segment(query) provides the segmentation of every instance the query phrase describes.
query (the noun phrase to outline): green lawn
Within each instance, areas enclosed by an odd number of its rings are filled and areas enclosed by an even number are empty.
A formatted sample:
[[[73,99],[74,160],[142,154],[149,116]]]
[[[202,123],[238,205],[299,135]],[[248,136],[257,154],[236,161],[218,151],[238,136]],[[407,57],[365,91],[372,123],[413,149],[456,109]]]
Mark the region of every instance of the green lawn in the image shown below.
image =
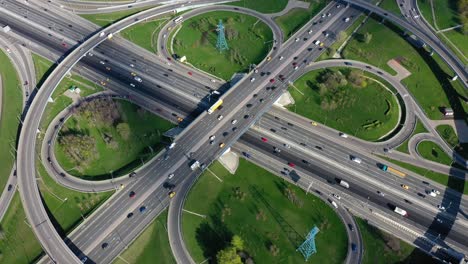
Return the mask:
[[[400,9],[398,5],[397,1],[393,0],[383,0],[380,5],[380,7],[397,15],[400,15],[401,13]]]
[[[214,257],[217,251],[226,247],[232,236],[237,234],[245,241],[245,250],[253,259],[254,263],[305,263],[301,254],[295,251],[311,228],[316,225],[320,230],[316,237],[317,253],[310,258],[309,262],[316,263],[342,263],[346,257],[347,249],[347,239],[345,227],[332,208],[313,195],[306,196],[304,191],[288,183],[267,171],[241,158],[236,174],[232,175],[217,162],[202,175],[196,184],[191,190],[184,209],[208,216],[203,218],[185,212],[182,221],[182,228],[186,245],[195,262],[199,263],[209,257]],[[285,195],[288,190],[295,193],[297,203],[293,204]],[[278,256],[273,256],[268,249],[272,244],[279,248]],[[210,172],[211,171],[224,181],[220,183]],[[262,201],[268,201],[268,205]]]
[[[96,150],[98,155],[92,160],[87,165],[70,159],[65,150],[69,145],[55,144],[55,153],[58,161],[61,165],[63,169],[76,176],[92,180],[115,177],[128,172],[141,165],[141,159],[146,160],[158,153],[164,146],[161,142],[163,138],[162,134],[174,126],[173,124],[149,112],[142,109],[136,105],[124,100],[116,100],[118,112],[120,113],[121,121],[129,125],[130,135],[127,140],[121,136],[114,125],[105,125],[101,122],[92,121],[92,118],[77,114],[66,121],[60,133],[83,134],[88,135],[95,139]],[[103,133],[110,134],[117,144],[115,147],[105,142]],[[114,175],[108,175],[112,171]]]
[[[460,154],[466,159],[468,159],[468,143],[460,143],[456,134],[452,126],[448,125],[440,125],[436,127],[436,129],[441,136],[456,152]]]
[[[135,8],[127,10],[109,13],[95,14],[80,14],[80,16],[102,27],[106,27],[115,22],[139,12],[145,10],[155,7],[156,6],[147,6],[145,7],[139,8]]]
[[[25,213],[22,206],[19,193],[17,192],[14,196],[6,213],[1,222],[1,227],[3,231],[3,237],[0,241],[0,252],[2,253],[0,257],[0,263],[17,264],[25,264],[34,263],[40,255],[42,251],[42,249],[27,221]]]
[[[428,22],[428,23],[434,27],[434,22],[431,7],[430,0],[417,0],[419,9],[422,14],[424,17]]]
[[[416,166],[403,162],[380,156],[380,157],[411,171],[428,178],[461,193],[468,194],[468,181],[466,181],[440,173],[424,168]]]
[[[451,48],[454,53],[467,65],[468,61],[463,57],[468,57],[468,45],[467,36],[462,33],[457,29],[453,30],[451,30],[446,32],[440,33],[446,36],[451,42],[450,44],[443,36],[439,36],[439,37],[447,46]],[[453,48],[454,44],[462,54],[460,54],[457,50]]]
[[[420,133],[426,133],[427,131],[421,122],[417,119],[416,121],[416,125],[414,130],[410,137],[406,140],[399,146],[396,149],[399,151],[410,154],[409,153],[408,146],[409,139],[413,136]]]
[[[2,88],[0,90],[1,107],[0,114],[0,149],[3,151],[0,151],[0,189],[3,190],[12,169],[14,161],[14,156],[20,115],[22,110],[22,103],[23,99],[22,95],[21,86],[17,73],[13,65],[7,56],[3,51],[0,51],[0,78]]]
[[[317,1],[309,1],[310,5],[308,9],[298,8],[294,8],[284,15],[279,17],[275,18],[276,23],[279,25],[283,32],[285,37],[285,40],[291,36],[297,31],[325,7],[328,2],[327,0],[319,0]]]
[[[317,83],[320,78],[328,70],[317,70],[308,73],[296,81],[294,85],[297,89],[290,87],[289,91],[294,99],[295,104],[288,106],[289,110],[333,128],[355,136],[365,140],[376,141],[394,128],[398,121],[398,115],[399,109],[396,98],[379,84],[368,79],[366,88],[355,87],[349,84],[342,87],[338,95],[332,95],[329,93],[322,93],[327,89],[321,89]],[[325,104],[329,98],[337,98],[341,95],[342,99],[334,99],[336,104],[331,103]],[[338,70],[344,74],[350,69],[342,68],[330,68],[333,70]]]
[[[167,22],[170,17],[162,17],[153,20],[142,22],[125,29],[120,32],[121,36],[134,43],[151,52],[156,53],[157,49],[157,37],[159,33],[162,26]]]
[[[55,182],[48,174],[40,161],[36,160],[37,172],[40,179],[38,182],[42,197],[49,212],[52,214],[55,227],[62,236],[72,231],[73,228],[82,222],[83,218],[90,214],[110,197],[114,193],[113,191],[97,193],[84,193],[75,191],[67,188]]]
[[[241,0],[239,1],[233,2],[227,4],[252,9],[262,13],[276,13],[282,11],[286,6],[288,2],[288,0]]]
[[[460,24],[460,21],[457,9],[457,4],[458,0],[445,0],[443,1],[433,1],[434,8],[435,12],[436,22],[439,29],[442,29],[452,27]]]
[[[409,263],[423,263],[427,264],[434,263],[439,263],[417,248],[399,239],[392,235],[380,230],[369,224],[364,220],[356,217],[356,221],[359,227],[364,245],[364,253],[362,261],[363,264],[386,264]]]
[[[257,64],[264,59],[271,48],[272,42],[272,31],[267,25],[253,17],[247,15],[231,12],[217,11],[203,14],[184,21],[181,29],[176,35],[174,39],[174,52],[180,56],[186,56],[188,62],[194,66],[226,80],[230,79],[234,73],[248,71],[250,63]],[[224,23],[229,50],[221,53],[216,49],[217,32],[215,31],[217,23],[221,18]],[[233,32],[230,37],[228,32]]]
[[[116,264],[154,264],[156,259],[158,264],[174,264],[176,263],[172,255],[172,252],[169,245],[168,235],[166,230],[167,220],[167,210],[163,211],[139,236],[113,263]]]
[[[452,158],[445,153],[441,147],[433,142],[429,141],[423,141],[418,144],[417,148],[418,152],[423,158],[436,162],[450,166],[452,163]]]
[[[37,84],[38,87],[41,87],[42,84],[48,76],[53,70],[56,66],[57,65],[53,63],[47,59],[41,56],[34,53],[32,53],[32,56],[36,74]]]
[[[403,38],[398,28],[386,22],[387,27],[371,18],[364,26],[360,28],[357,35],[348,43],[343,52],[345,58],[363,61],[377,66],[387,71],[393,72],[387,64],[390,59],[397,59],[407,69],[412,73],[409,77],[405,78],[403,82],[422,107],[430,119],[439,119],[443,117],[438,107],[449,106],[454,109],[456,116],[462,116],[468,109],[468,104],[461,103],[461,96],[468,97],[467,92],[460,82],[450,82],[450,78],[454,73],[443,63],[439,56],[435,54],[431,57],[424,49],[417,49]],[[360,41],[360,35],[370,31],[372,38],[369,44]]]

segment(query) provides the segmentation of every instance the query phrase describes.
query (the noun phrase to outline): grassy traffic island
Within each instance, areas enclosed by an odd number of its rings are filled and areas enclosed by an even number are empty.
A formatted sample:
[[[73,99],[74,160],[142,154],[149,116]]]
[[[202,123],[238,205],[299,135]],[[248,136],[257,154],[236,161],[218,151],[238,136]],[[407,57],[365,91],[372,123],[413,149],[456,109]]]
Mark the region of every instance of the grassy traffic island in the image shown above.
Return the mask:
[[[73,175],[92,180],[98,180],[113,177],[127,173],[155,155],[163,146],[162,142],[163,133],[173,127],[171,123],[148,112],[144,109],[127,101],[107,98],[101,98],[82,103],[75,109],[75,113],[67,120],[61,129],[55,147],[55,153],[57,160],[64,170]]]
[[[377,141],[395,128],[399,121],[399,112],[400,107],[395,96],[389,91],[383,87],[381,83],[369,78],[378,78],[368,74],[364,75],[361,71],[344,68],[331,68],[329,69],[312,71],[304,75],[293,84],[289,90],[296,104],[288,106],[289,110],[333,128],[355,136],[365,140]]]
[[[230,80],[233,74],[237,72],[245,72],[249,70],[249,65],[253,64],[257,64],[263,60],[272,47],[273,37],[272,31],[266,24],[254,17],[242,14],[231,12],[218,11],[214,12],[209,12],[189,19],[183,22],[182,26],[173,39],[173,43],[174,53],[181,57],[186,56],[187,62],[191,64],[195,67],[226,80]],[[220,19],[222,20],[225,28],[225,34],[229,49],[221,53],[216,49],[217,35],[216,29]]]
[[[219,260],[229,256],[242,258],[245,263],[305,263],[304,258],[296,249],[303,242],[306,235],[316,225],[320,230],[316,237],[317,252],[309,259],[314,263],[342,263],[346,257],[348,244],[345,226],[331,207],[318,198],[312,195],[306,195],[304,191],[288,183],[267,171],[241,158],[237,172],[232,176],[220,163],[216,163],[202,175],[190,192],[186,201],[184,209],[194,213],[185,212],[182,219],[182,226],[184,238],[188,249],[195,262],[200,263],[210,257],[210,263],[229,263]]]

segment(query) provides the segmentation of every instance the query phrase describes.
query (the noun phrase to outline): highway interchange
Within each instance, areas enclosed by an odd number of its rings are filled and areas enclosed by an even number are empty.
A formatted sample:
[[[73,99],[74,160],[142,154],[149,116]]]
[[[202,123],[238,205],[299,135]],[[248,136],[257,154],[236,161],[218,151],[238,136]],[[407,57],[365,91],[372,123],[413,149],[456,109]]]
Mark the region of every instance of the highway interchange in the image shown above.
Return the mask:
[[[132,183],[126,188],[131,188],[141,194],[139,200],[128,201],[126,192],[117,193],[113,199],[108,203],[109,205],[93,214],[81,227],[77,229],[69,236],[74,245],[78,247],[81,252],[85,252],[94,261],[99,263],[108,262],[125,247],[130,240],[138,234],[138,230],[142,230],[146,224],[150,222],[168,203],[167,190],[164,189],[161,183],[164,181],[167,176],[167,172],[176,171],[176,175],[182,175],[190,179],[179,185],[183,181],[182,177],[177,177],[173,180],[178,188],[178,192],[182,195],[177,195],[171,204],[170,211],[170,216],[177,218],[172,221],[168,221],[169,225],[175,225],[176,233],[180,234],[177,230],[178,226],[177,221],[180,214],[180,209],[182,208],[184,196],[183,193],[189,189],[191,183],[195,181],[198,174],[191,171],[188,166],[180,167],[177,165],[182,164],[189,164],[184,154],[195,152],[193,158],[199,159],[196,154],[198,152],[204,152],[209,149],[209,146],[199,143],[198,145],[192,146],[193,150],[189,149],[182,149],[178,147],[169,151],[170,158],[168,161],[162,160],[158,156],[155,160],[155,162],[150,164],[143,168],[138,172],[139,176],[139,180],[134,183]],[[204,124],[201,131],[194,135],[193,134],[187,135],[183,133],[176,138],[176,140],[184,140],[184,142],[205,142],[207,141],[202,139],[208,134],[207,129],[214,129],[209,126],[214,123],[216,130],[225,131],[231,128],[228,121],[232,119],[229,114],[225,114],[224,124],[223,122],[209,121],[215,117],[203,113],[183,131],[188,131],[188,129],[193,129],[190,131],[197,131],[196,122],[204,122]],[[279,44],[276,51],[272,51],[271,57],[276,57],[283,53],[285,58],[291,58],[295,56],[307,58],[309,61],[313,61],[320,53],[317,49],[310,52],[306,51],[306,47],[310,46],[311,42],[319,36],[323,30],[317,27],[313,36],[306,41],[301,41],[296,44],[292,41],[286,42],[283,49],[280,45],[281,41]],[[254,114],[250,114],[256,112],[261,113],[269,109],[268,103],[271,105],[280,94],[281,96],[280,89],[286,85],[277,85],[278,89],[274,92],[267,92],[264,88],[270,78],[264,78],[258,77],[255,84],[257,86],[259,81],[263,81],[264,85],[260,85],[256,88],[258,96],[265,96],[265,104],[256,106],[251,110],[247,111],[252,117]],[[125,221],[127,211],[131,211],[138,208],[140,204],[145,204],[149,208],[151,208],[147,215],[143,216],[146,219],[138,219],[138,224],[130,225],[126,225],[118,224]],[[182,104],[178,104],[178,107],[164,105],[170,109],[178,109],[181,116],[186,116],[191,114],[198,113],[194,107],[196,99],[193,99],[193,96],[188,95],[183,98],[186,98],[185,104],[190,106],[186,108],[181,106],[184,102],[181,102]],[[344,23],[335,23],[330,27],[328,27],[333,21],[338,19],[344,15],[343,12],[359,12],[351,8],[346,10],[344,8],[333,14],[330,20],[318,25],[320,27],[327,28],[333,31],[340,29],[340,27],[345,27]],[[256,121],[254,118],[248,117],[245,121],[238,125],[239,128],[237,133],[231,133],[225,140],[227,145],[234,143],[241,134],[240,132],[248,128]],[[414,205],[414,216],[418,223],[425,226],[431,223],[420,220],[425,219],[429,220],[434,216],[434,212],[423,212]],[[233,104],[224,106],[228,108],[240,108],[242,104],[246,104],[249,98],[232,95],[228,92],[225,96],[231,96],[230,102]],[[65,60],[69,59],[75,54],[79,56],[86,54],[87,47],[86,44],[89,43],[88,45],[95,44],[95,39],[99,39],[96,35],[94,40],[92,38],[81,44],[84,50],[79,50],[77,49],[65,58]],[[107,252],[104,254],[100,248],[100,241],[120,241],[120,243],[114,243],[118,245],[111,248],[113,252]],[[289,65],[285,70],[284,75],[293,80],[294,80],[302,74],[302,67],[306,67],[306,62],[301,67],[301,71],[294,71]],[[264,71],[271,71],[273,76],[277,75],[277,74],[281,68],[275,63],[274,67],[272,63],[264,62],[264,65],[260,67]],[[122,81],[130,76],[123,76],[125,72],[127,75],[130,69],[127,62],[123,64],[121,72],[119,72],[119,68],[113,65],[112,68],[112,72],[117,72],[116,74],[121,76]],[[113,216],[112,222],[115,224],[104,229],[104,232],[94,232],[97,230],[102,231],[104,222],[108,221],[101,221],[101,225],[99,225],[99,219],[109,219],[110,216]],[[250,90],[254,90],[256,87],[249,87],[250,83],[246,77],[244,83],[237,84],[236,92],[240,89]],[[256,122],[261,126],[266,123],[267,125],[264,130],[267,130],[274,127],[275,124],[278,125],[275,119],[269,118],[270,122]],[[390,178],[382,172],[376,169],[373,162],[369,161],[367,165],[370,169],[373,165],[373,173],[379,173],[384,178]],[[221,154],[222,150],[217,150],[204,162],[207,164],[209,163]],[[451,227],[451,231],[450,235],[455,239],[460,240],[460,235],[457,235],[457,227],[455,224]],[[258,136],[256,143],[252,138],[248,138],[250,132],[246,134],[247,138],[246,140],[251,140],[252,146],[256,146],[260,148],[265,148],[266,146],[258,143]],[[160,79],[164,79],[165,76],[161,73],[166,70],[163,66],[152,66],[155,67],[154,73],[160,72]],[[203,77],[203,74],[194,72],[195,74],[199,74],[195,79],[199,78],[205,82],[204,85],[211,85],[208,77]],[[49,97],[40,95],[43,95],[39,92],[31,106],[40,105],[40,103],[35,104],[41,98],[45,100]],[[144,176],[147,174],[151,174],[155,167],[165,169],[164,173],[161,173],[157,175],[152,175]],[[102,59],[102,57],[94,56],[91,60],[90,56],[87,56],[88,64],[97,64],[96,61]],[[145,83],[149,82],[158,84],[159,78],[150,79],[142,73],[138,75],[144,76]],[[382,203],[376,195],[374,188],[369,188],[374,193],[371,201],[376,204]],[[170,84],[172,86],[176,87],[179,85],[186,85],[190,86],[190,82],[194,83],[192,79],[186,83],[174,82]],[[86,233],[91,234],[95,234],[93,238],[94,243],[90,245],[86,245],[90,237]],[[289,156],[284,152],[282,152],[284,156],[282,160],[288,160],[293,157],[297,160],[297,156]],[[448,197],[452,194],[446,194],[447,198],[443,199],[461,200],[461,197]],[[291,63],[291,59],[282,62],[283,67]],[[245,113],[241,113],[237,119],[240,120],[248,113],[244,110]],[[352,151],[348,150],[344,150],[334,150],[343,153],[348,153],[347,156]],[[302,32],[298,32],[298,36],[302,34],[308,36],[304,27]],[[417,200],[417,194],[413,192],[411,200]],[[413,186],[417,185],[416,179],[410,179],[409,176],[407,180],[413,180],[412,185]],[[360,196],[365,197],[369,192],[369,190],[365,190]],[[150,93],[154,93],[153,98],[159,96],[160,94],[150,90]],[[148,69],[152,63],[148,63],[141,68]],[[210,89],[203,88],[197,88],[207,93]],[[263,132],[270,137],[274,137],[270,132]],[[291,135],[289,139],[298,138],[298,135]],[[66,65],[66,67],[62,70],[63,72],[69,69],[70,65]],[[176,254],[176,258],[179,256],[184,257],[185,253]],[[121,85],[123,89],[129,89],[128,85]],[[398,189],[398,183],[394,182],[394,189]],[[58,83],[58,79],[51,81],[51,84]],[[149,195],[154,192],[158,194],[149,198]],[[170,93],[165,93],[169,98],[173,99]],[[429,201],[435,203],[440,202],[436,199]],[[106,52],[111,47],[105,46],[108,42],[101,46],[107,47]],[[177,78],[177,80],[184,80],[183,73],[181,78]],[[165,65],[166,62],[160,60],[159,63]],[[21,170],[26,168],[19,167],[19,171],[22,176]],[[49,252],[46,248],[46,250],[50,255],[54,256],[53,252]],[[310,137],[307,131],[304,138]],[[134,18],[129,18],[125,20],[129,22]],[[32,158],[31,156],[27,162],[32,162]],[[127,84],[128,82],[121,81],[121,84]],[[108,56],[108,64],[112,61]],[[48,40],[46,40],[41,43],[47,44]],[[300,144],[298,147],[292,149],[301,149]],[[60,46],[55,43],[50,46]],[[116,53],[112,53],[112,58],[114,58]],[[463,208],[461,202],[458,208]],[[408,205],[404,205],[405,208],[412,207]],[[65,34],[74,34],[73,32],[68,32]],[[255,117],[260,117],[260,114],[256,114]],[[271,149],[264,152],[270,152],[271,157]],[[180,245],[180,247],[175,247],[180,249],[184,245]],[[58,73],[60,73],[60,68],[57,68]],[[333,4],[327,8],[333,8]],[[26,116],[25,125],[28,120]],[[319,174],[327,175],[325,172]],[[177,237],[170,234],[170,237]],[[120,84],[117,79],[116,84]],[[264,116],[268,119],[268,114]],[[243,142],[244,138],[241,138],[241,142]],[[123,233],[126,237],[121,237]],[[179,242],[183,241],[180,237]],[[78,27],[74,26],[72,27],[75,29]],[[101,70],[104,74],[107,72]],[[114,84],[114,78],[111,83]],[[359,196],[359,193],[356,189],[356,192]],[[457,208],[455,205],[451,208]],[[61,64],[66,63],[64,60]],[[167,82],[162,84],[168,85]],[[76,36],[81,38],[84,36]],[[233,87],[230,91],[234,91]],[[42,112],[34,112],[39,114]],[[92,227],[90,227],[91,223],[93,223]],[[100,237],[96,237],[99,233]],[[282,128],[276,127],[280,130]],[[434,211],[435,207],[431,209]],[[171,233],[171,226],[169,228]],[[161,94],[165,95],[162,91]],[[327,146],[330,144],[328,141]],[[21,177],[20,178],[20,185],[21,183]],[[116,29],[118,27],[114,25]],[[18,28],[22,28],[19,25]],[[189,79],[186,76],[185,79]],[[189,111],[183,111],[187,109]],[[217,136],[221,137],[223,136],[219,135]],[[178,162],[174,162],[175,159]],[[310,169],[310,170],[314,171],[316,170]],[[422,188],[420,191],[424,191]],[[147,200],[145,196],[148,196]],[[69,258],[72,255],[68,255]],[[72,60],[70,59],[70,64]],[[129,230],[134,230],[130,232]],[[282,163],[286,164],[287,162]]]

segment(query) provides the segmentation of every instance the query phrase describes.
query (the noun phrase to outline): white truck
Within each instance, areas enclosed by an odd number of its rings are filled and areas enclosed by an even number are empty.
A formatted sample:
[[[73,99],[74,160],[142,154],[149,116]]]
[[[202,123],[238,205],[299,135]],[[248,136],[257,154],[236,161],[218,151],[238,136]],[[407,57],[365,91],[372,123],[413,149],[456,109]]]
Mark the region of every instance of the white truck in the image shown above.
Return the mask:
[[[394,212],[395,212],[403,216],[407,216],[407,211],[404,210],[398,207],[395,207]]]
[[[191,164],[190,166],[191,170],[194,170],[200,166],[200,164],[198,160],[194,160]]]

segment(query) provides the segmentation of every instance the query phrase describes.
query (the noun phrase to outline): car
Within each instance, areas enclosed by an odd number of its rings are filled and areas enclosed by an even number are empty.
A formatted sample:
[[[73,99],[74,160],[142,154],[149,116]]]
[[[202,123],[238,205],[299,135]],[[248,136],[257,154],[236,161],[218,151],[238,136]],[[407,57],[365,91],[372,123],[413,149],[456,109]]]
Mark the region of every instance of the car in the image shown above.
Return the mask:
[[[68,45],[64,42],[60,44],[64,47],[67,47]]]
[[[348,138],[348,135],[344,133],[340,132],[339,135],[340,137],[344,138]]]
[[[284,75],[280,75],[278,76],[281,81],[284,81],[285,79]]]
[[[85,263],[88,259],[86,256],[84,257],[83,257],[79,260],[83,263]]]
[[[298,66],[296,66],[295,65],[294,70],[297,70],[298,68]]]
[[[323,150],[323,148],[319,146],[315,146],[315,148],[319,150]]]
[[[439,195],[440,195],[440,191],[433,189],[430,191],[433,192]]]
[[[131,83],[130,84],[131,87],[135,87],[135,84]]]
[[[290,147],[290,145],[285,143],[284,145],[283,143],[283,146],[289,149]]]
[[[311,123],[313,126],[317,126],[318,125],[317,122],[313,121]]]
[[[219,120],[220,120],[224,117],[221,115],[220,115],[216,118]]]
[[[289,129],[285,127],[281,127],[281,129],[286,131],[287,130]]]
[[[311,29],[309,31],[308,29],[308,34],[310,34],[314,31]]]
[[[245,116],[244,114],[244,119],[247,119],[251,116],[247,114]]]
[[[193,74],[193,73],[189,71],[188,74],[188,75],[192,76]]]
[[[131,72],[132,77],[133,76],[137,76],[138,75],[134,72]]]
[[[433,197],[436,197],[437,195],[435,192],[431,191],[427,191],[427,194]]]
[[[134,66],[134,64],[129,64],[129,66],[133,68]]]
[[[258,100],[260,101],[259,102],[261,103],[265,100],[262,98]]]
[[[258,69],[256,68],[254,68],[254,73],[258,73]]]
[[[271,56],[268,56],[267,59],[267,61],[270,61],[271,60]]]
[[[214,79],[209,80],[213,83],[216,83],[216,80]]]
[[[386,195],[382,192],[381,191],[377,191],[377,195],[378,194],[383,197]]]
[[[216,142],[213,140],[212,140],[208,143],[211,145],[212,145]]]
[[[146,206],[141,206],[139,209],[140,213],[142,213],[146,212],[147,208]]]
[[[65,173],[62,172],[58,174],[62,177],[65,177],[66,176]]]
[[[338,195],[336,194],[335,194],[333,194],[333,197],[339,200],[342,198]]]
[[[209,140],[213,140],[217,137],[215,135],[211,135],[209,138]]]
[[[302,160],[302,161],[304,164],[308,164],[310,163],[306,160]]]
[[[106,63],[103,61],[98,62],[103,65]]]
[[[331,16],[331,13],[328,13],[326,14],[328,18],[329,17]]]
[[[167,60],[171,61],[172,59],[169,57],[167,57]]]
[[[253,94],[253,98],[256,98],[258,95],[259,94]]]
[[[294,168],[295,166],[295,164],[291,162],[288,163],[289,166]]]
[[[225,146],[225,142],[224,144],[223,142],[219,144],[219,148],[223,148]]]
[[[336,8],[340,8],[341,6],[339,3],[337,6],[336,4]]]
[[[348,224],[348,229],[349,227],[350,231],[354,231],[354,228],[352,224]]]
[[[249,104],[246,105],[247,108],[249,108],[253,106],[253,105],[249,103]]]
[[[135,75],[134,79],[139,82],[140,82],[141,84],[142,80],[140,77],[136,76]]]
[[[131,172],[129,175],[130,179],[131,178],[133,177],[137,175],[136,174],[135,172]]]
[[[323,18],[327,15],[325,13],[320,16]]]
[[[134,191],[131,191],[129,194],[130,199],[131,198],[134,198],[136,194]]]
[[[298,42],[299,40],[299,38],[295,38],[295,42]]]
[[[106,70],[111,71],[111,67],[108,67],[107,65]]]
[[[437,205],[437,208],[442,211],[446,210],[446,208],[445,207],[441,205]]]
[[[275,147],[274,148],[274,152],[278,153],[282,152],[281,151],[279,148]]]
[[[301,142],[300,145],[306,147],[308,145],[305,143]]]
[[[222,135],[225,137],[229,135],[229,132],[226,131],[225,133],[224,131]]]
[[[255,80],[255,78],[253,76],[251,79],[250,77],[250,82],[254,82]]]
[[[128,219],[133,217],[134,214],[131,212],[127,214],[127,217]]]
[[[233,125],[237,123],[237,119],[235,119],[231,121],[231,125],[232,123]]]
[[[172,192],[169,192],[169,197],[172,198],[174,197],[176,193],[174,191],[170,191]]]
[[[269,79],[271,80],[268,82],[273,83],[276,81],[274,79]]]
[[[351,156],[351,160],[359,164],[363,161],[359,158],[354,156]]]
[[[281,56],[280,55],[279,60],[281,60],[285,57]]]
[[[101,247],[102,249],[106,249],[108,246],[108,242],[107,244],[106,242],[102,244]]]
[[[172,179],[174,177],[174,173],[172,173],[168,175],[168,179]]]
[[[9,184],[8,187],[8,191],[11,191],[13,187],[12,184]]]
[[[345,21],[346,23],[350,21],[350,19],[351,18],[347,17],[344,19],[344,23]]]
[[[270,131],[274,133],[276,133],[276,129],[271,128]]]
[[[232,130],[234,133],[237,129],[237,127],[233,127]]]
[[[49,157],[47,157],[47,161],[50,163],[52,163],[51,160],[51,158]]]
[[[268,142],[268,139],[264,137],[261,137],[261,140],[264,142]]]
[[[352,243],[351,246],[352,251],[355,252],[357,251],[357,247],[356,244]]]
[[[404,184],[401,184],[401,186],[403,189],[408,190],[409,188],[409,186]]]

